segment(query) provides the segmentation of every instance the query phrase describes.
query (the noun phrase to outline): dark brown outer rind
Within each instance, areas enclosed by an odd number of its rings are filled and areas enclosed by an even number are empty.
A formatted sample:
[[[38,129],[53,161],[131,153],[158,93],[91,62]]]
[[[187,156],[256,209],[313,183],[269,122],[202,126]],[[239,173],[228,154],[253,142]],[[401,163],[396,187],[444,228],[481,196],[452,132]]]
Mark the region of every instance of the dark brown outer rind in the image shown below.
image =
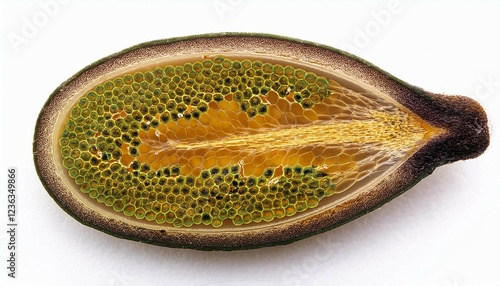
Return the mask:
[[[227,33],[223,34],[210,34],[156,41],[138,45],[103,59],[85,68],[56,89],[45,104],[39,116],[35,130],[34,143],[34,161],[39,176],[46,190],[62,208],[81,223],[115,236],[163,246],[209,250],[226,250],[245,249],[289,243],[308,236],[334,228],[373,210],[409,189],[439,166],[451,162],[475,157],[481,154],[489,144],[489,134],[486,114],[477,102],[465,97],[446,96],[429,93],[403,82],[363,60],[347,53],[333,48],[303,41],[271,35],[253,34]],[[52,141],[53,127],[59,111],[65,104],[73,91],[84,85],[88,79],[127,64],[144,60],[166,52],[175,54],[188,53],[192,50],[199,50],[208,54],[214,54],[230,50],[247,51],[251,53],[275,54],[341,69],[348,75],[358,79],[393,98],[431,124],[446,130],[444,134],[434,139],[425,145],[394,172],[371,189],[353,198],[323,212],[295,222],[252,231],[205,233],[174,232],[137,227],[124,222],[108,218],[87,208],[70,193],[60,179],[52,158],[52,144],[59,144]]]

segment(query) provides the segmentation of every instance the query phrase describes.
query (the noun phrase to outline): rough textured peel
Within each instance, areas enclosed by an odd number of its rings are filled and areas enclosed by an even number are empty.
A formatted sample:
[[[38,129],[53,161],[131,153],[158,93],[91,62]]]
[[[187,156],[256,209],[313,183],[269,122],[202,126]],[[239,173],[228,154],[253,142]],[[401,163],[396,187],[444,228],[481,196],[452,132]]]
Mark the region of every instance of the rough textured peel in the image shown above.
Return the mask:
[[[478,103],[466,97],[434,94],[407,84],[361,59],[333,48],[299,40],[269,35],[249,34],[208,34],[149,42],[132,47],[91,64],[66,81],[49,97],[38,118],[34,139],[34,159],[38,174],[46,190],[63,209],[82,223],[115,236],[164,246],[212,250],[246,249],[288,243],[338,226],[377,208],[410,188],[440,165],[479,156],[490,144],[486,114]]]

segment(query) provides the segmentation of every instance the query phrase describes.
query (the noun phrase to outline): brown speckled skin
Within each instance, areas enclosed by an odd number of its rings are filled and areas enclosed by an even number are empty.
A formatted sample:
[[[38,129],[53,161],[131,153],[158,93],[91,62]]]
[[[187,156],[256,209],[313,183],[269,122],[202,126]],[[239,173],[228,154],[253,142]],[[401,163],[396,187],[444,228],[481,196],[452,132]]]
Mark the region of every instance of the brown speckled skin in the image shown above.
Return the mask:
[[[177,38],[146,43],[128,49],[101,60],[87,67],[57,88],[43,107],[36,125],[34,140],[34,159],[38,174],[46,190],[63,209],[82,223],[115,236],[163,246],[209,250],[228,250],[245,249],[289,243],[336,227],[371,211],[404,192],[433,171],[437,167],[454,161],[472,158],[481,154],[489,144],[489,134],[486,114],[477,102],[465,97],[440,95],[426,92],[397,79],[365,61],[356,57],[332,48],[298,40],[269,35],[249,34],[209,34],[182,38]],[[255,54],[274,54],[321,65],[329,68],[342,70],[347,75],[368,84],[396,100],[433,125],[445,129],[445,133],[429,142],[389,176],[369,190],[314,216],[308,216],[296,222],[257,230],[222,231],[214,233],[192,232],[187,231],[155,230],[133,226],[127,223],[108,218],[87,208],[74,197],[64,184],[58,174],[53,161],[52,146],[59,143],[51,140],[58,113],[75,91],[91,79],[123,66],[160,56],[196,53],[216,54],[230,51]]]

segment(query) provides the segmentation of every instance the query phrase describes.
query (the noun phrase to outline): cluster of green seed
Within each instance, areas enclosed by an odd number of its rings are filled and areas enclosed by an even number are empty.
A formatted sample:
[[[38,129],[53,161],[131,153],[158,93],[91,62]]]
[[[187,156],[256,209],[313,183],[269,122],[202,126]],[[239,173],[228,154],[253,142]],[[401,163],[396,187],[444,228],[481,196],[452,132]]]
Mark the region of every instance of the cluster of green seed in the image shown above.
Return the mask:
[[[283,176],[273,177],[275,169],[267,169],[260,177],[242,177],[240,166],[220,167],[202,171],[199,177],[180,175],[182,166],[173,166],[152,171],[150,164],[138,161],[140,142],[139,132],[179,118],[196,121],[207,110],[212,101],[234,100],[249,117],[267,113],[267,105],[260,100],[272,90],[282,97],[291,96],[290,100],[298,102],[306,109],[328,96],[328,81],[324,78],[303,70],[281,65],[248,60],[234,61],[219,56],[212,60],[165,67],[123,76],[103,83],[80,99],[70,112],[70,117],[60,139],[61,152],[63,156],[63,165],[83,193],[125,215],[160,223],[170,223],[176,226],[189,226],[196,224],[219,226],[227,219],[238,225],[288,216],[316,206],[323,197],[331,195],[335,188],[332,180],[313,168],[283,167]],[[123,158],[130,157],[130,162]]]
[[[170,175],[160,172],[152,178],[144,178],[131,176],[128,180],[118,179],[108,180],[105,176],[90,182],[82,182],[81,190],[97,200],[128,216],[132,216],[161,224],[166,222],[178,227],[202,224],[218,227],[226,220],[230,220],[236,225],[247,224],[251,222],[270,221],[276,218],[290,216],[316,206],[322,198],[333,194],[335,187],[329,178],[311,168],[302,169],[301,167],[287,168],[286,173],[278,179],[270,180],[273,170],[269,168],[262,176],[241,178],[239,174],[239,166],[235,166],[228,168],[214,168],[204,171],[198,177],[174,175],[178,167],[165,169],[171,171]]]

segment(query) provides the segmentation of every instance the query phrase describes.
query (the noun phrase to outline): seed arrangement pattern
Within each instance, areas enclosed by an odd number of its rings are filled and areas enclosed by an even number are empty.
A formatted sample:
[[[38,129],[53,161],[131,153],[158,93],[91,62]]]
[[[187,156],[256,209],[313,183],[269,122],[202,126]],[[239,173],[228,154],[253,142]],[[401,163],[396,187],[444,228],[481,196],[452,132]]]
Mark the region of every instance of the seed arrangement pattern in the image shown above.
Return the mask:
[[[400,161],[426,136],[426,126],[420,119],[390,99],[346,88],[333,79],[290,65],[246,59],[234,59],[218,56],[177,65],[167,65],[123,75],[102,83],[85,94],[72,108],[59,140],[64,166],[79,189],[97,202],[129,217],[179,227],[202,225],[218,227],[273,221],[313,209],[330,198],[355,188],[380,175]]]

